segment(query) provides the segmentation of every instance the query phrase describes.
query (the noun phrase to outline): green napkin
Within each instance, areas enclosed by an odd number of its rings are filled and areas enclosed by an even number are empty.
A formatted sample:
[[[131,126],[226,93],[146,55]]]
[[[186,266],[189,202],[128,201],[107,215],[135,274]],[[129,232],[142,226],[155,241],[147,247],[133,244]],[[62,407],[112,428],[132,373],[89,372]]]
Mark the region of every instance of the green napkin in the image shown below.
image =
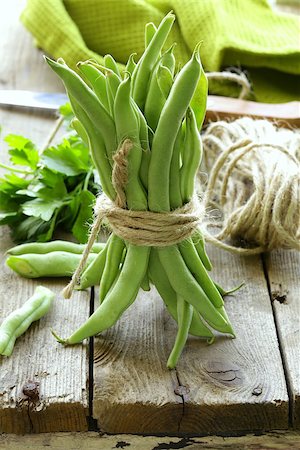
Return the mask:
[[[231,66],[245,68],[253,85],[253,93],[256,100],[264,102],[281,102],[300,99],[300,85],[299,81],[300,65],[300,26],[297,16],[274,12],[266,0],[103,0],[28,0],[27,5],[20,18],[27,28],[35,37],[37,45],[55,58],[61,57],[74,68],[77,61],[94,58],[101,62],[102,56],[110,52],[119,63],[125,63],[131,52],[137,52],[137,60],[144,49],[144,25],[151,21],[157,25],[166,13],[172,9],[176,15],[177,21],[170,37],[170,42],[177,41],[176,56],[182,64],[187,60],[197,42],[202,40],[201,54],[203,65],[206,71],[218,71]],[[215,82],[212,86],[215,93],[230,95],[236,94],[236,89]]]

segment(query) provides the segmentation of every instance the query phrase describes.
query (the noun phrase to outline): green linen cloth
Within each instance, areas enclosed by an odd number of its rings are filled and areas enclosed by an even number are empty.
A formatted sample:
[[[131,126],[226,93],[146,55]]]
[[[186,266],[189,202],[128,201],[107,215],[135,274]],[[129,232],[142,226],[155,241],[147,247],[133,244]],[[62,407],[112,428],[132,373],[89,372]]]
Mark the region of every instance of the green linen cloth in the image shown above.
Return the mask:
[[[253,92],[256,100],[266,102],[281,102],[300,99],[300,22],[296,16],[274,12],[266,0],[45,0],[28,0],[26,7],[21,16],[21,20],[36,39],[36,44],[55,58],[61,57],[74,68],[77,61],[95,57],[100,63],[102,56],[110,52],[119,63],[125,63],[131,52],[137,52],[137,60],[144,48],[144,25],[151,21],[157,25],[166,13],[173,9],[177,19],[168,43],[177,41],[176,56],[182,64],[187,60],[197,42],[202,41],[201,56],[205,71],[218,71],[230,66],[240,67],[247,70],[248,75],[253,84]],[[213,83],[214,92],[227,95],[235,94],[230,85]]]

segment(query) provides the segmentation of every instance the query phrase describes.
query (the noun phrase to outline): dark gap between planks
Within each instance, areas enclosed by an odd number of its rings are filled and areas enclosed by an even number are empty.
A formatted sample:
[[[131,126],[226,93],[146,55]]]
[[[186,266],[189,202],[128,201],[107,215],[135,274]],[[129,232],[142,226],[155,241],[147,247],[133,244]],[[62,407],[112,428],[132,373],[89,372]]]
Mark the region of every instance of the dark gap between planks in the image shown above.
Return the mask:
[[[97,421],[93,416],[93,407],[94,385],[94,337],[89,337],[89,361],[88,384],[88,415],[87,419],[88,423],[88,431],[100,431],[98,426]],[[89,316],[93,315],[94,310],[95,292],[94,286],[92,287],[90,293],[90,305]]]
[[[289,373],[288,366],[284,351],[283,349],[282,338],[280,331],[280,328],[276,311],[274,304],[273,298],[268,270],[268,261],[269,257],[268,253],[263,253],[261,256],[261,260],[264,274],[267,286],[268,293],[271,304],[275,326],[277,340],[281,358],[285,379],[289,401],[289,426],[292,427],[294,426],[294,411],[295,407],[294,402],[294,396],[291,379]]]

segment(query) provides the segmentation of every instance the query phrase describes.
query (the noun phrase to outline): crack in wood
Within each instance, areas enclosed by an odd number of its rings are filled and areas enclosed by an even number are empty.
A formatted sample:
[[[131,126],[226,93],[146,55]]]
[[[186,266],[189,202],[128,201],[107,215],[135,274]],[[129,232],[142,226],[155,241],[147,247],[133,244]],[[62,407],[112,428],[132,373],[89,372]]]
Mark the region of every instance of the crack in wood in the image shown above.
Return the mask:
[[[180,417],[178,423],[177,432],[180,433],[181,431],[181,426],[185,413],[186,403],[187,399],[188,401],[189,387],[184,385],[181,383],[177,369],[175,367],[174,372],[176,378],[177,384],[174,389],[174,393],[181,398],[182,408],[181,416]]]

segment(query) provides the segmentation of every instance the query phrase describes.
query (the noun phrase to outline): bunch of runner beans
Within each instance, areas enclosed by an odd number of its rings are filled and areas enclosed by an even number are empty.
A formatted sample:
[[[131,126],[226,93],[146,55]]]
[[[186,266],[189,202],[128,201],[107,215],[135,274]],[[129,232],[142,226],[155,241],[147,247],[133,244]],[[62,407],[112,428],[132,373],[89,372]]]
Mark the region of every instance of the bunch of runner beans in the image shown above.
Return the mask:
[[[95,166],[98,171],[104,193],[113,203],[116,198],[116,190],[112,180],[113,156],[124,141],[129,139],[132,145],[127,157],[128,169],[128,181],[125,187],[127,209],[160,213],[174,210],[191,201],[194,193],[195,178],[202,152],[199,131],[205,112],[207,85],[199,55],[199,46],[196,47],[190,60],[175,74],[175,60],[172,47],[162,54],[162,50],[175,19],[173,14],[169,13],[156,28],[152,23],[146,26],[146,48],[137,65],[131,55],[122,77],[113,58],[107,54],[103,67],[92,61],[80,62],[78,66],[79,75],[71,69],[60,58],[57,62],[46,58],[49,65],[57,73],[64,83],[76,118],[73,123],[75,130],[88,142]],[[62,344],[76,344],[89,337],[102,332],[116,323],[122,314],[134,301],[140,288],[149,289],[149,283],[155,285],[172,317],[177,321],[178,330],[174,346],[167,362],[169,368],[175,367],[189,333],[212,341],[214,337],[213,330],[234,335],[220,292],[208,274],[211,265],[205,251],[203,237],[198,229],[194,235],[177,244],[162,247],[135,245],[112,233],[104,249],[90,260],[81,277],[80,289],[92,285],[100,285],[100,305],[84,324],[66,340],[54,335]]]

